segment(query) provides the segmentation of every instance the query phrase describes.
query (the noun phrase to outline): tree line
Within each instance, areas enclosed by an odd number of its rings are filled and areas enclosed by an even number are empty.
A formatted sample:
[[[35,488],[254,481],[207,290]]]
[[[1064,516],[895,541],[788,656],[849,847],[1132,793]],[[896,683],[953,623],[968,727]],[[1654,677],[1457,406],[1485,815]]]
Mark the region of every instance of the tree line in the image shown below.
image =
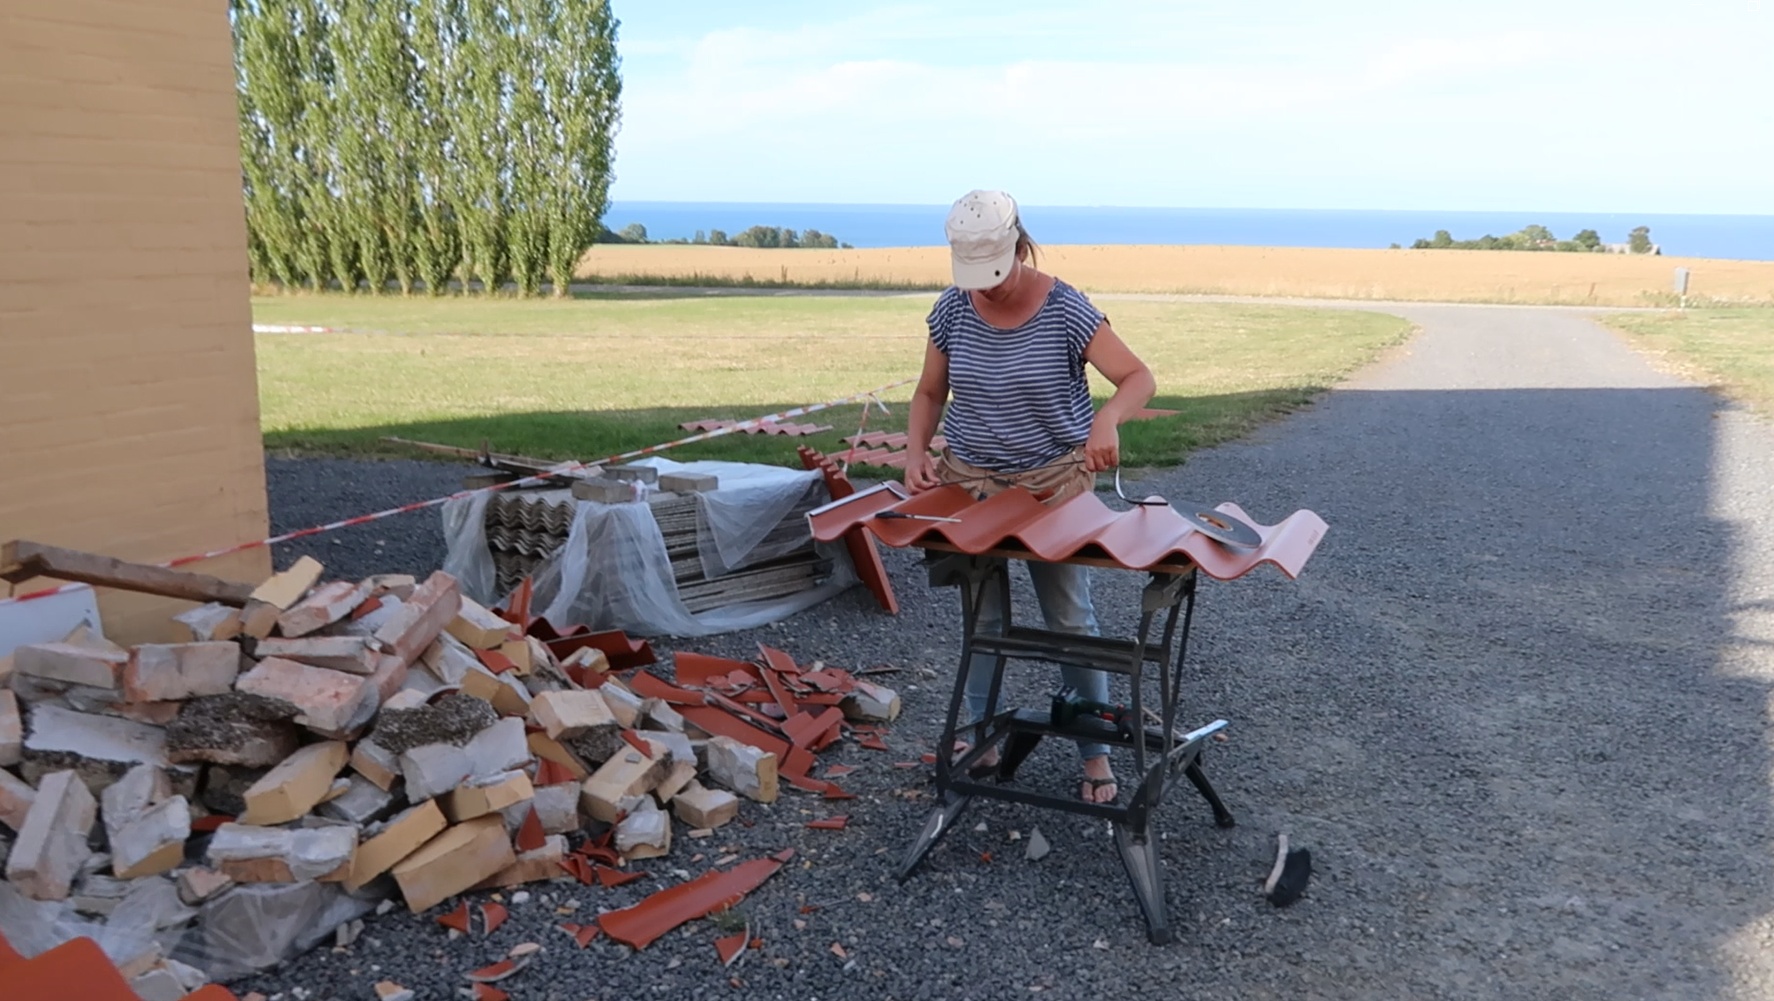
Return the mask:
[[[563,296],[577,260],[595,237],[608,204],[613,135],[619,122],[618,25],[607,0],[231,0],[251,275],[256,282],[293,286],[443,291],[453,280],[493,290],[513,282],[524,295],[536,295],[547,278]]]
[[[650,240],[645,226],[640,223],[631,223],[618,231],[602,230],[597,242],[640,244],[652,243],[686,245],[706,245],[763,248],[802,249],[853,249],[851,244],[838,241],[834,236],[811,228],[798,232],[790,228],[757,225],[731,236],[719,229],[697,230],[692,238],[669,238],[661,240]]]
[[[1499,237],[1488,234],[1476,239],[1455,240],[1447,230],[1438,230],[1432,238],[1419,238],[1411,244],[1411,249],[1511,250],[1567,252],[1600,252],[1612,250],[1593,229],[1581,230],[1568,240],[1557,238],[1546,226],[1528,225],[1518,232]],[[1649,227],[1639,226],[1630,231],[1626,251],[1635,254],[1656,253],[1658,248],[1651,242]],[[1395,242],[1391,249],[1400,249]]]

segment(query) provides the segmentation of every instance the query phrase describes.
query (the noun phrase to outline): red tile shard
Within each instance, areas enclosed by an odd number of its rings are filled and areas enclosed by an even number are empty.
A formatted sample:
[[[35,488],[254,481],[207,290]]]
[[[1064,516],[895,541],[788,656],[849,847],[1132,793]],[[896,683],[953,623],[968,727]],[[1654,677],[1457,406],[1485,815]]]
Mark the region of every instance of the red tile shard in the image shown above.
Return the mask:
[[[769,858],[749,860],[728,870],[715,870],[688,882],[656,892],[633,906],[599,915],[598,922],[605,935],[639,950],[679,926],[737,902],[780,869],[786,860],[780,854]]]

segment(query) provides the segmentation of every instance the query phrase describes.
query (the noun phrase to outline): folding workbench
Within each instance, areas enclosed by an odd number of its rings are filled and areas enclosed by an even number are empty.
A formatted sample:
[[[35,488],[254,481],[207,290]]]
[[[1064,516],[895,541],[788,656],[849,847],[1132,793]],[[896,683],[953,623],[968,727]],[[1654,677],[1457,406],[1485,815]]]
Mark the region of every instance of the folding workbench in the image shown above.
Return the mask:
[[[1292,578],[1315,549],[1326,527],[1314,513],[1300,510],[1276,526],[1258,525],[1233,504],[1217,508],[1255,528],[1262,541],[1257,547],[1236,549],[1206,537],[1168,507],[1141,507],[1117,513],[1089,494],[1049,507],[1017,488],[980,501],[956,486],[911,496],[891,482],[824,506],[808,515],[815,538],[832,542],[851,531],[866,530],[888,545],[926,550],[930,585],[959,588],[963,615],[958,666],[935,763],[936,804],[898,869],[901,882],[908,878],[976,796],[1106,819],[1111,828],[1153,944],[1171,941],[1153,817],[1169,785],[1179,774],[1189,779],[1223,829],[1236,822],[1205,775],[1201,759],[1206,742],[1229,724],[1221,719],[1179,734],[1187,645],[1201,574],[1229,580],[1268,562]],[[1017,624],[1010,593],[1009,560],[1069,563],[1147,574],[1137,628],[1131,637],[1091,637]],[[1015,708],[1001,704],[1007,665],[1020,660],[1093,668],[1124,678],[1128,695],[1120,724],[1092,715],[1062,716],[1053,707]],[[1074,790],[1058,795],[1013,784],[1018,769],[1044,737],[1098,742],[1132,751],[1133,769],[1114,803],[1087,803]],[[976,723],[961,725],[968,665],[976,652],[993,659],[986,713]],[[1002,628],[988,633],[979,628],[980,611],[989,589],[995,589],[1003,612]],[[996,747],[1000,753],[997,766],[975,777],[976,766]],[[1157,681],[1157,706],[1146,705],[1147,681]],[[957,758],[951,750],[964,735],[970,747]]]

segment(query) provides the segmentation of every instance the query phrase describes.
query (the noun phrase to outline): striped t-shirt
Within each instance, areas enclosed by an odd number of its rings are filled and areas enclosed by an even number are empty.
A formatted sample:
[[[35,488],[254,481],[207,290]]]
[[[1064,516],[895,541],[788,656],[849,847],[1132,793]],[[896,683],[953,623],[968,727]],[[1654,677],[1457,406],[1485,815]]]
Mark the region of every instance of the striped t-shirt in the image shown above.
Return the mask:
[[[983,321],[966,291],[951,287],[940,295],[927,319],[933,344],[947,356],[951,396],[941,429],[952,455],[975,466],[1001,471],[1021,471],[1048,464],[1086,441],[1094,413],[1082,354],[1105,317],[1080,291],[1056,279],[1042,306],[1030,320],[1015,329],[1000,329]]]

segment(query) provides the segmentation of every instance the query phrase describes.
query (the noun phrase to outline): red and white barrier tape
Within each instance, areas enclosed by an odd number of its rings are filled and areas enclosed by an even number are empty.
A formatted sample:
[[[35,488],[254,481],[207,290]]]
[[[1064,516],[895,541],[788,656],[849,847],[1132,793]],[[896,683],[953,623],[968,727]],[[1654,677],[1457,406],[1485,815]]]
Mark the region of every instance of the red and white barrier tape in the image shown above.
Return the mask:
[[[767,423],[774,423],[844,405],[860,399],[873,401],[878,394],[917,381],[905,379],[869,390],[825,402],[739,422],[733,425],[588,462],[565,462],[551,468],[550,472],[418,502],[254,541],[242,543],[205,553],[186,556],[155,565],[162,568],[170,569],[361,524],[444,504],[452,500],[522,486],[546,482],[551,476],[601,465],[611,464],[660,452],[676,447],[739,432]],[[0,597],[0,605],[22,602],[85,589],[90,585],[70,584],[9,597]]]

